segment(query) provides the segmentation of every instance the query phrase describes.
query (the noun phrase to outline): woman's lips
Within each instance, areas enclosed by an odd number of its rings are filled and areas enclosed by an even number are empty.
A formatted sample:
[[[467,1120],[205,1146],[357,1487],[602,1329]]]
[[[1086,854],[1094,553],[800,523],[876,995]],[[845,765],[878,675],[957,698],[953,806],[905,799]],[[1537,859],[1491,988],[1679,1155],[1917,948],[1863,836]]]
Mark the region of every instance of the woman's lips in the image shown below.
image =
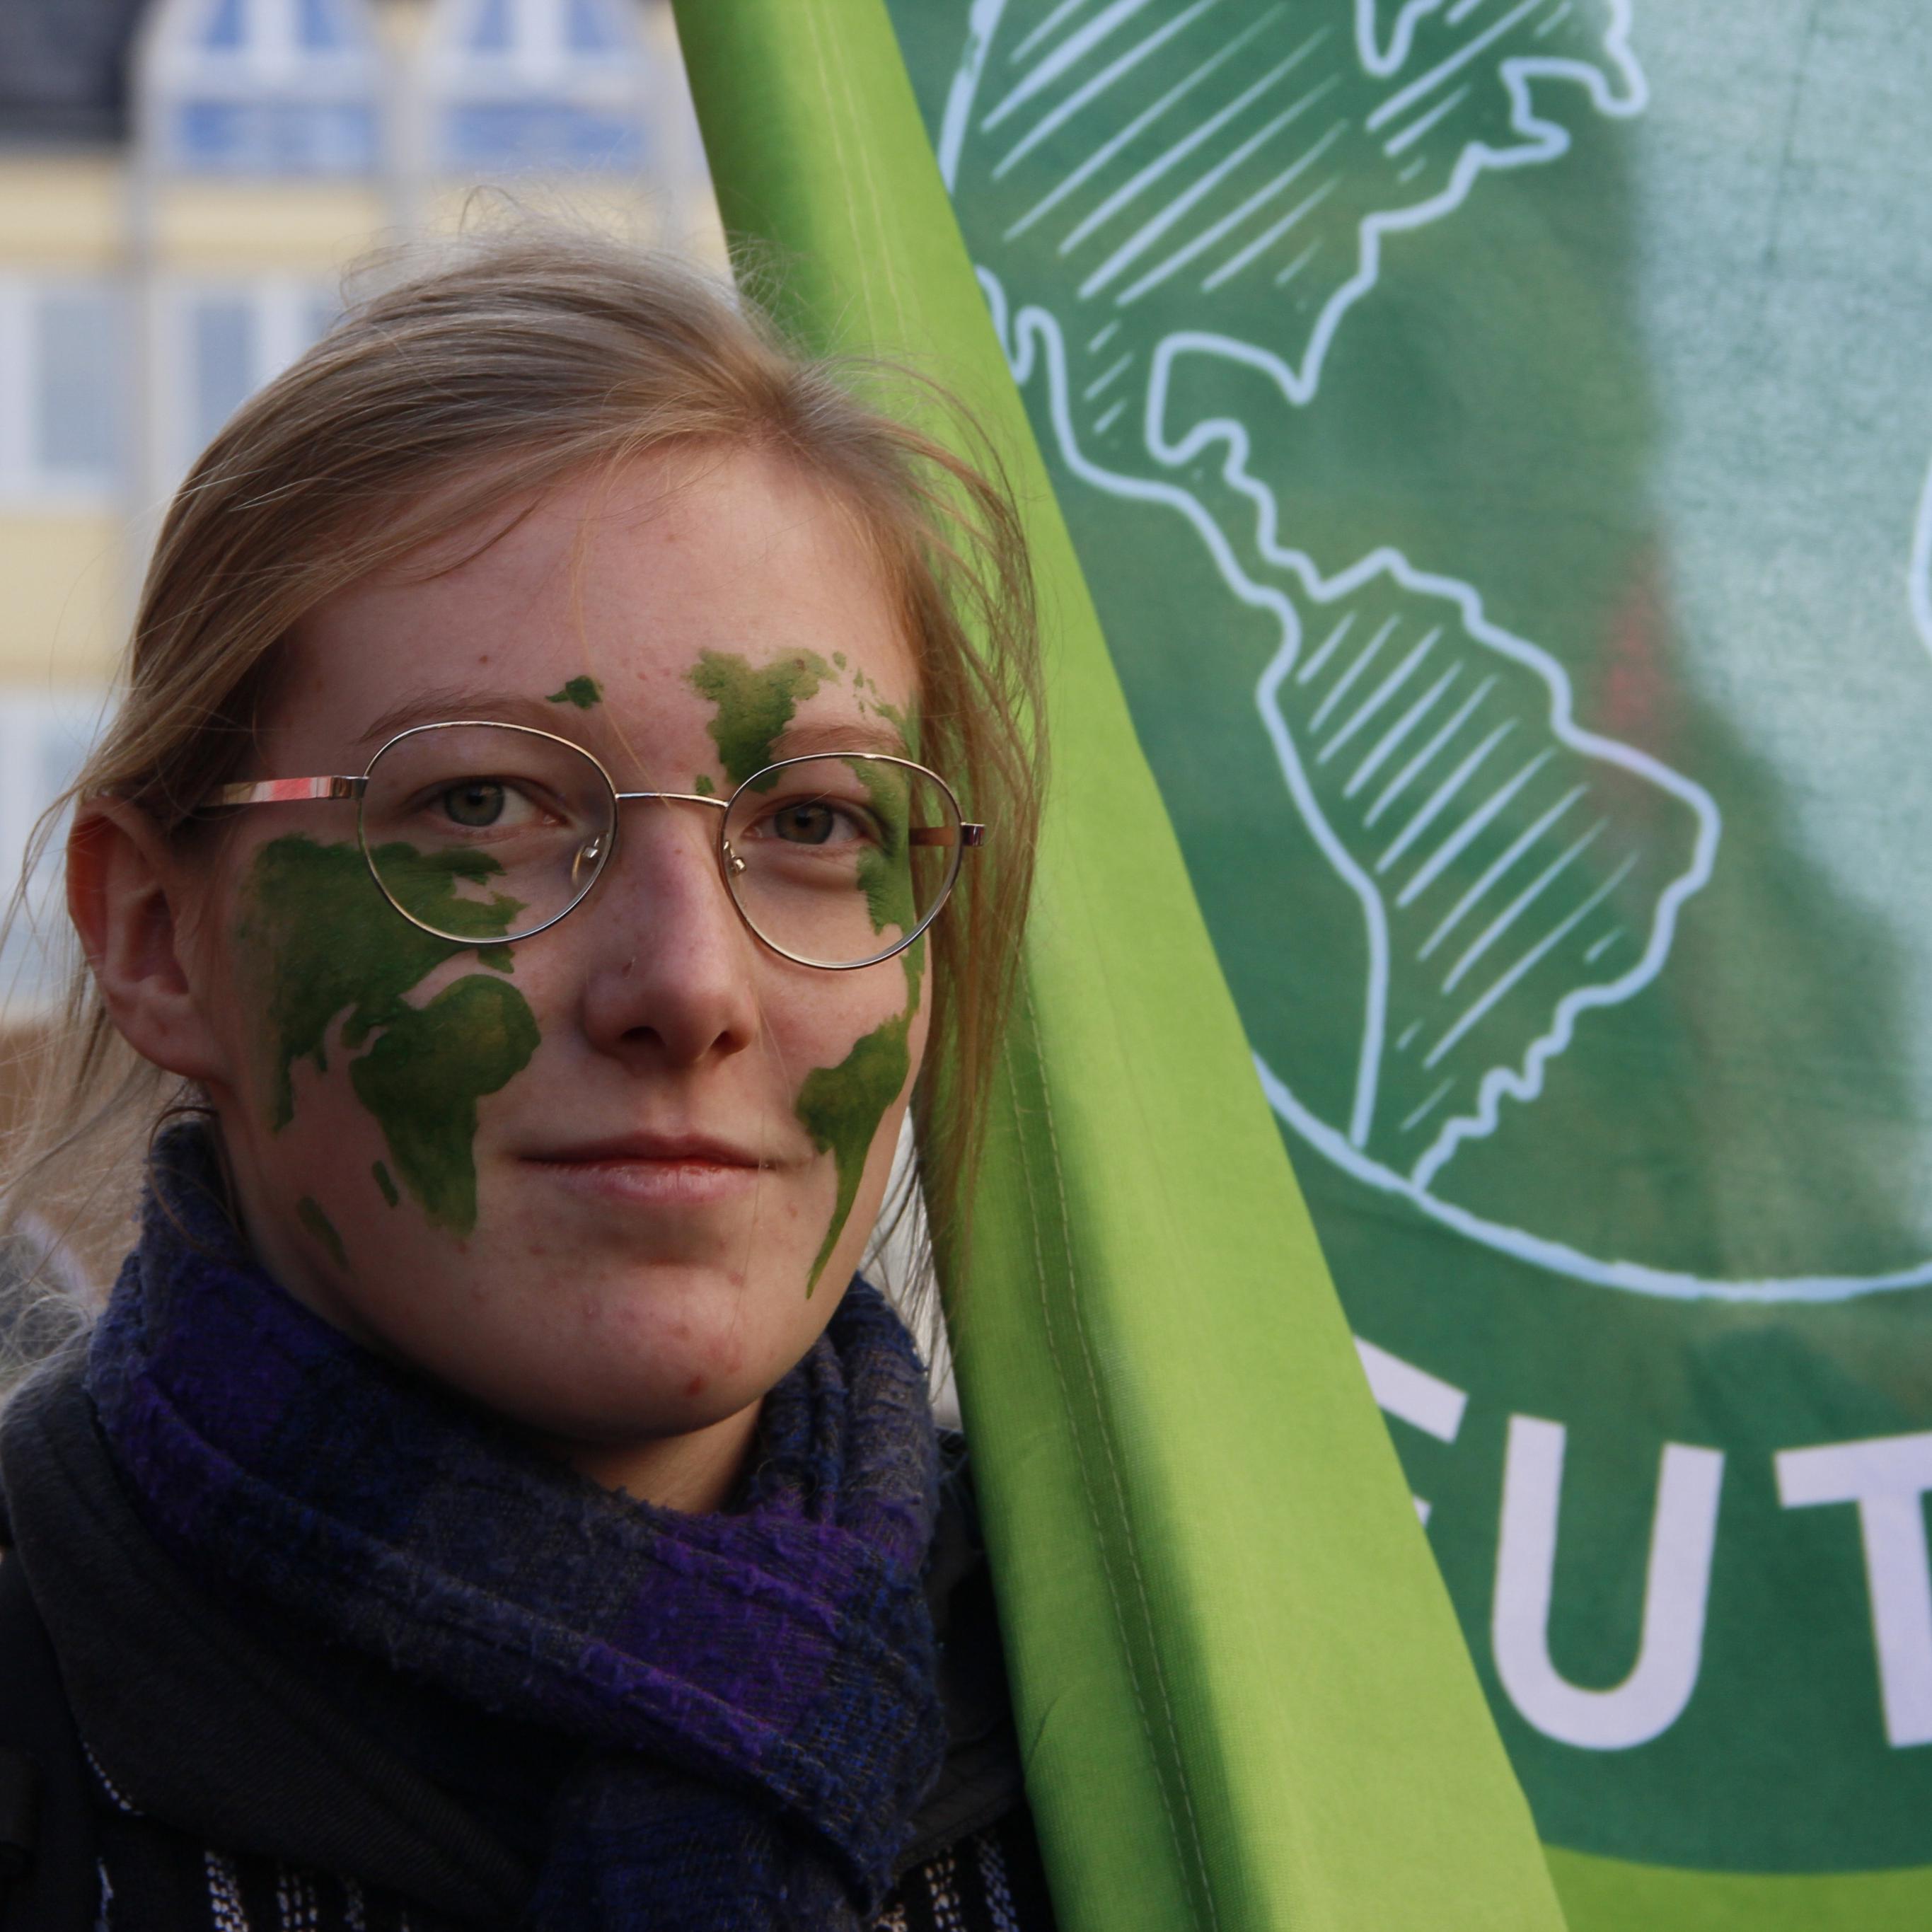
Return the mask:
[[[701,1136],[640,1136],[585,1144],[525,1157],[573,1191],[604,1200],[646,1206],[698,1206],[734,1199],[754,1190],[771,1172],[776,1164],[735,1144]]]

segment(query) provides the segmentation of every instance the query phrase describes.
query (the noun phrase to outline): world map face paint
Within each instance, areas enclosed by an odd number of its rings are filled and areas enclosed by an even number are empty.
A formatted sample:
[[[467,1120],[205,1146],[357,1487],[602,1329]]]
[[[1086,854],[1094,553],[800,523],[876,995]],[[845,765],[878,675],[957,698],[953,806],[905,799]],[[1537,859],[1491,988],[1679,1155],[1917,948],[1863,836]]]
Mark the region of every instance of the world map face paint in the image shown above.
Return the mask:
[[[328,1034],[339,1020],[344,1051],[368,1048],[349,1065],[354,1092],[382,1129],[394,1172],[433,1223],[463,1236],[473,1230],[478,1214],[473,1148],[478,1099],[501,1088],[526,1064],[538,1042],[538,1024],[523,996],[502,978],[478,973],[454,981],[420,1007],[406,999],[434,970],[465,949],[411,924],[376,892],[358,846],[321,843],[297,834],[264,844],[253,860],[235,937],[248,976],[263,998],[271,1123],[279,1130],[294,1114],[293,1066],[304,1058],[328,1071]],[[474,928],[479,941],[506,930],[518,902],[499,893],[482,899],[462,896],[461,886],[486,883],[495,865],[482,854],[446,853],[409,868],[409,855],[386,850],[384,875],[407,878],[406,902],[443,926]],[[510,948],[484,946],[480,956],[502,973],[512,969]],[[373,1178],[392,1206],[399,1198],[388,1168],[379,1167]],[[344,1243],[330,1226],[325,1244],[342,1265]],[[306,1196],[310,1230],[327,1225],[320,1208]]]
[[[908,1036],[919,1004],[925,945],[922,936],[901,955],[908,991],[904,1010],[859,1038],[842,1061],[808,1072],[796,1101],[796,1113],[819,1150],[832,1157],[838,1182],[832,1216],[808,1276],[806,1294],[809,1299],[847,1225],[870,1154],[886,1113],[904,1090],[911,1071]],[[707,652],[689,675],[692,686],[716,707],[710,731],[728,776],[735,785],[745,784],[778,756],[778,745],[801,700],[844,676],[843,654],[836,654],[836,670],[811,652],[794,653],[754,669],[740,655]],[[866,896],[872,928],[884,945],[918,923],[911,878],[905,862],[909,817],[905,785],[891,770],[856,760],[850,762],[872,794],[882,842],[864,851],[858,862],[858,884]],[[886,704],[874,687],[871,710],[904,731],[902,713]],[[855,694],[868,683],[862,671],[850,674]]]
[[[742,784],[775,760],[776,742],[796,715],[797,706],[837,676],[825,661],[808,650],[791,653],[754,669],[742,656],[706,652],[688,676],[692,687],[717,708],[710,730],[728,778],[734,787]]]

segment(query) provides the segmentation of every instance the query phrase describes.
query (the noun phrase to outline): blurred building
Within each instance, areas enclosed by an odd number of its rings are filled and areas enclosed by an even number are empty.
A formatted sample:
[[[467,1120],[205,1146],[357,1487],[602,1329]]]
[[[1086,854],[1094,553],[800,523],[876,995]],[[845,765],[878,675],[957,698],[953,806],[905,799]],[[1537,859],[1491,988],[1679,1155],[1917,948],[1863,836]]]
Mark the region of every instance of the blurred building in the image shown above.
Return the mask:
[[[338,308],[342,270],[374,246],[457,226],[481,189],[497,184],[520,202],[722,259],[715,217],[664,0],[0,0],[0,865],[11,882],[32,820],[68,780],[100,712],[160,507],[194,454],[237,404],[320,334]],[[17,944],[0,966],[0,1002],[31,1000],[40,970]]]

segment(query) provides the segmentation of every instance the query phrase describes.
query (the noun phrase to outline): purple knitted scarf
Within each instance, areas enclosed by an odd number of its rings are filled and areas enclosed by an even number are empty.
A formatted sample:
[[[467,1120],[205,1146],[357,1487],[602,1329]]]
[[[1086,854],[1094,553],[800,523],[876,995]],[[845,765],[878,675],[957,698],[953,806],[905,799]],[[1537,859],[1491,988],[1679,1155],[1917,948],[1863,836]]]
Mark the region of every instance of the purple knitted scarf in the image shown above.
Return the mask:
[[[730,1513],[688,1516],[609,1493],[523,1444],[506,1426],[417,1377],[373,1358],[287,1296],[248,1256],[225,1215],[206,1136],[186,1129],[161,1143],[142,1232],[92,1342],[88,1382],[113,1455],[152,1528],[190,1570],[232,1602],[254,1603],[490,1711],[537,1723],[581,1743],[582,1757],[559,1797],[528,1922],[542,1928],[844,1928],[870,1923],[945,1744],[930,1623],[920,1582],[937,1506],[935,1443],[920,1364],[902,1324],[874,1290],[855,1282],[822,1339],[766,1401],[758,1467]]]

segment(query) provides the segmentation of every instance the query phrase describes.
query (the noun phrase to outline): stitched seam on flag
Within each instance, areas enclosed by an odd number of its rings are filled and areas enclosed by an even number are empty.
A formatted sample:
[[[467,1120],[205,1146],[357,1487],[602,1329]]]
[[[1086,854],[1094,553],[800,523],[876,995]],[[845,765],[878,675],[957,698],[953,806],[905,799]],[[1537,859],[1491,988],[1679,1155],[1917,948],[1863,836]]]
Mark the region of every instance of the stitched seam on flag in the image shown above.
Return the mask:
[[[1076,1282],[1070,1214],[1048,1082],[1042,1060],[1040,1096],[1058,1203],[1062,1248],[1065,1256],[1072,1324],[1091,1394],[1096,1428],[1103,1448],[1143,1626],[1148,1633],[1148,1652],[1186,1820],[1186,1842],[1184,1844],[1178,1820],[1166,1790],[1165,1780],[1160,1780],[1162,1810],[1168,1820],[1177,1855],[1184,1861],[1191,1850],[1210,1927],[1219,1923],[1169,1696],[1157,1645],[1154,1641],[1150,1602],[1138,1556],[1106,1412],[1101,1398],[1099,1378],[1086,1334]],[[1103,1562],[1143,1730],[1156,1758],[1157,1780],[1160,1750],[1133,1659],[1131,1641],[1111,1566]],[[1036,1042],[1040,1037],[1030,980],[1022,982],[1030,1031]],[[1046,1289],[1043,1258],[1039,1269],[1043,1312],[1046,1313],[1049,1347],[1052,1347],[1052,1323]],[[1082,1485],[1096,1538],[1104,1534],[1087,1484]]]

